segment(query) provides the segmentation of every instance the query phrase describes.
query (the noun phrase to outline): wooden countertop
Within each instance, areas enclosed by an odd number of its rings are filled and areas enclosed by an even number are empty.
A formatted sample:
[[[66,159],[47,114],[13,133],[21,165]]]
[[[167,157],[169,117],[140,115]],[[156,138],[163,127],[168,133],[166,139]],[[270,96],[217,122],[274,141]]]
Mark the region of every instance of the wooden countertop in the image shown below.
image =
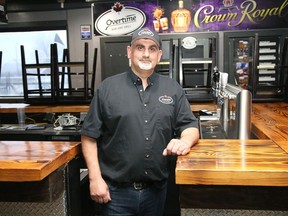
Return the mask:
[[[33,141],[0,141],[0,181],[22,182],[27,181],[39,181],[43,179],[73,158],[81,152],[80,146],[80,142],[65,142]]]
[[[271,140],[200,140],[198,144],[192,148],[190,153],[186,156],[178,157],[176,172],[176,184],[207,185],[234,185],[257,186],[288,186],[288,155]]]
[[[288,112],[288,103],[253,103],[252,126],[253,131],[261,140],[201,140],[191,151],[187,156],[182,156],[178,158],[176,170],[176,184],[183,184],[231,185],[288,186]],[[43,178],[73,157],[80,151],[79,143],[51,142],[6,142],[0,141],[0,181],[35,181],[43,179]],[[30,106],[25,108],[26,112],[84,112],[88,111],[89,105],[70,105],[68,106]],[[197,111],[202,109],[215,110],[214,104],[191,104],[192,111]],[[15,112],[15,109],[0,109],[0,113]],[[55,161],[51,158],[56,158]]]
[[[254,103],[252,109],[252,131],[261,139],[257,140],[200,140],[198,144],[192,148],[188,155],[178,157],[176,168],[176,184],[213,185],[234,185],[257,186],[288,186],[288,108],[288,103]]]
[[[30,113],[40,113],[59,112],[87,112],[89,108],[89,104],[83,104],[81,105],[40,105],[34,106],[36,105],[26,106],[25,108],[25,112]],[[198,111],[204,109],[215,110],[215,106],[213,104],[209,103],[199,103],[195,104],[191,104],[191,110],[196,111]],[[12,108],[14,107],[13,105],[15,104],[11,104],[11,108],[1,108],[1,103],[0,106],[0,113],[15,113],[17,112],[16,108]]]
[[[252,131],[259,137],[265,139],[271,139],[276,143],[288,153],[288,103],[281,102],[283,103],[254,103],[252,109]]]
[[[84,104],[82,105],[40,105],[34,106],[36,105],[30,106],[26,106],[25,108],[25,112],[28,113],[47,113],[52,112],[50,113],[63,112],[83,112],[87,112],[89,108],[89,104]],[[16,108],[1,108],[1,105],[0,108],[0,113],[15,113],[17,112]],[[13,104],[11,104],[11,107],[13,107]]]

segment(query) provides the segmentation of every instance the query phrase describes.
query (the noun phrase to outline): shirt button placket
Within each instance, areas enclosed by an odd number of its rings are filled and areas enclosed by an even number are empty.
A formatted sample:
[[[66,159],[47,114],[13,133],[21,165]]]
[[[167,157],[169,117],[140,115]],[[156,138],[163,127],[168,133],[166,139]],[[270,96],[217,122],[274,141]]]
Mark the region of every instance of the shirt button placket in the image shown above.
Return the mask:
[[[151,139],[151,128],[149,127],[151,111],[150,112],[149,100],[149,96],[150,92],[148,88],[146,92],[145,90],[143,93],[143,115],[144,127],[145,145],[145,152],[143,156],[145,157],[144,173],[146,176],[150,174],[151,162]]]
[[[144,103],[144,112],[143,114],[145,126],[144,124],[144,132],[146,137],[145,140],[148,141],[149,141],[149,127],[147,123],[148,123],[147,116],[148,118],[148,110],[147,103]]]
[[[143,118],[145,124],[144,127],[145,138],[146,144],[145,146],[146,152],[144,155],[145,159],[146,157],[145,164],[146,162],[145,168],[146,170],[144,172],[145,175],[149,175],[148,174],[147,168],[150,166],[146,166],[149,164],[148,160],[149,162],[149,157],[150,157],[149,153],[150,145],[149,141],[150,141],[149,127],[148,122],[149,112],[148,108],[147,103],[144,103],[144,111],[143,116],[144,120]]]

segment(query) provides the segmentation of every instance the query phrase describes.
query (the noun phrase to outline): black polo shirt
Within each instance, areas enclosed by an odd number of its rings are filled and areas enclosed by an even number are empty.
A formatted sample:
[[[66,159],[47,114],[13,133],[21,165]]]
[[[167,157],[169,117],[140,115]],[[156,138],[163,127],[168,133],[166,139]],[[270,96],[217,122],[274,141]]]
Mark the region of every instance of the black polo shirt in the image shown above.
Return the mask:
[[[183,130],[189,127],[198,127],[198,123],[192,112],[189,104],[180,85],[174,80],[164,76],[154,73],[148,79],[148,87],[144,90],[140,79],[131,70],[105,79],[97,90],[91,104],[82,128],[82,134],[97,139],[99,160],[101,171],[103,178],[112,180],[119,183],[127,183],[137,181],[160,181],[168,178],[167,161],[168,158],[162,155],[163,150],[172,138],[180,135]]]

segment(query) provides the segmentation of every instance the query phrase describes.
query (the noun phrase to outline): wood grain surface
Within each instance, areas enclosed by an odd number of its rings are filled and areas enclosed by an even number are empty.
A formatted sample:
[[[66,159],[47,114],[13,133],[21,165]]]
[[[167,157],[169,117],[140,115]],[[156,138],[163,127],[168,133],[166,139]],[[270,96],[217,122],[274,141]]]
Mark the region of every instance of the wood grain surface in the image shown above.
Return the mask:
[[[58,112],[87,112],[89,108],[89,104],[83,104],[81,105],[39,105],[35,106],[35,105],[28,106],[25,108],[25,112],[30,113],[39,113]],[[215,111],[215,106],[211,103],[192,103],[191,106],[191,110],[195,112],[205,109],[213,111]],[[4,109],[0,109],[0,113],[16,113],[16,108],[6,108]]]
[[[252,130],[261,140],[201,140],[191,151],[189,155],[178,158],[176,170],[176,180],[177,184],[235,185],[258,186],[288,186],[288,103],[253,103],[252,112]],[[35,181],[40,180],[64,164],[80,152],[80,143],[54,142],[8,142],[0,141],[0,181]],[[88,111],[89,105],[68,105],[66,106],[30,106],[26,108],[26,112],[36,113],[43,112],[84,112]],[[191,109],[196,112],[202,109],[213,110],[215,107],[211,104],[191,104]],[[17,109],[0,109],[0,113],[15,112]]]
[[[87,112],[89,108],[89,104],[85,104],[87,105],[41,105],[37,106],[33,105],[34,106],[29,106],[25,107],[25,112],[28,113],[37,113],[62,112]],[[16,108],[1,108],[0,111],[0,113],[15,113],[17,112]]]
[[[39,181],[43,179],[57,169],[62,166],[81,152],[80,146],[80,142],[61,142],[39,141],[0,141],[0,181],[11,181],[15,182],[32,181]]]
[[[192,148],[190,153],[186,156],[182,156],[178,157],[176,168],[176,183],[179,184],[206,185],[232,185],[255,186],[288,186],[288,154],[280,148],[277,144],[270,140],[200,140],[198,144]]]
[[[288,153],[288,103],[283,102],[279,103],[254,103],[252,109],[252,129],[258,137],[272,140],[276,143]]]

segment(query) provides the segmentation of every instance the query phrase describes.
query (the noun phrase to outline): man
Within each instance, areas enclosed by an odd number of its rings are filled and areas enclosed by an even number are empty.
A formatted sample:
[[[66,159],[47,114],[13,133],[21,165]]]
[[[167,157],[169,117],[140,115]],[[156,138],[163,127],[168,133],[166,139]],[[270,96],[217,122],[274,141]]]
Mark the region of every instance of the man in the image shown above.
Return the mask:
[[[169,175],[167,165],[170,155],[184,155],[190,152],[190,148],[199,140],[199,134],[197,126],[197,121],[192,113],[188,102],[181,87],[176,81],[164,76],[154,73],[154,68],[161,59],[162,53],[159,36],[152,30],[145,28],[133,32],[131,45],[127,47],[127,53],[131,68],[129,71],[105,79],[97,90],[94,97],[82,128],[82,150],[89,171],[90,189],[91,198],[96,202],[101,203],[101,215],[117,215],[126,216],[130,215],[159,216],[163,215],[166,193],[167,179]]]

